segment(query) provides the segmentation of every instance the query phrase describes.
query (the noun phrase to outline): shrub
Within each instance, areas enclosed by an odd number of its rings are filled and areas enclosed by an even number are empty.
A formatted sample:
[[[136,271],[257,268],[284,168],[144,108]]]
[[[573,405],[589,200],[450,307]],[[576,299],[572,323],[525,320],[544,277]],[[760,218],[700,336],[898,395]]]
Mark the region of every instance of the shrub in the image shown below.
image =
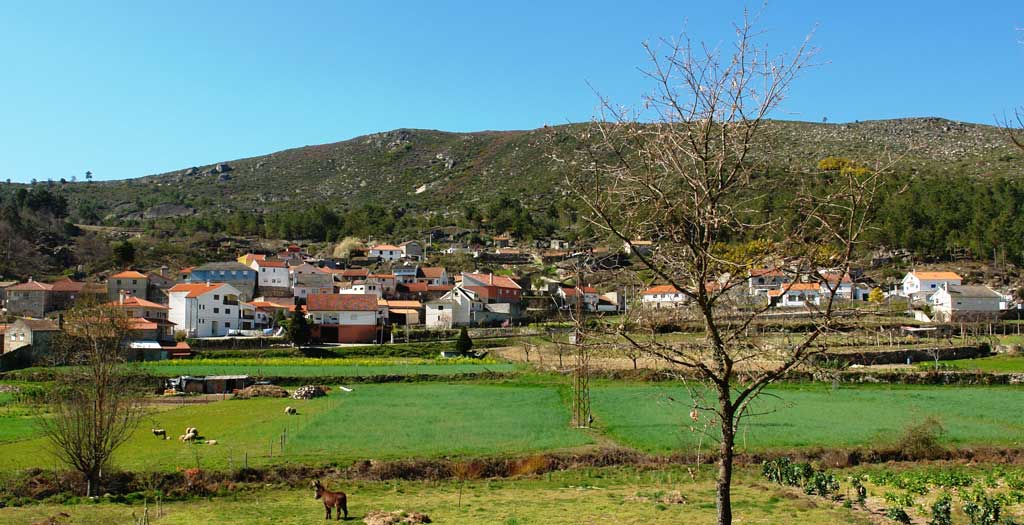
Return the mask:
[[[952,509],[952,498],[949,493],[943,493],[934,501],[931,507],[931,518],[928,522],[928,525],[952,525],[951,513]]]
[[[885,512],[885,517],[895,522],[908,525],[912,523],[911,519],[904,509],[899,507],[888,507]]]
[[[466,327],[462,327],[460,331],[459,336],[455,344],[455,351],[461,354],[468,354],[473,347],[473,343],[468,334]]]
[[[920,422],[907,427],[897,443],[898,450],[903,457],[909,460],[932,459],[940,456],[944,451],[940,441],[944,431],[941,421],[934,417],[929,417]]]

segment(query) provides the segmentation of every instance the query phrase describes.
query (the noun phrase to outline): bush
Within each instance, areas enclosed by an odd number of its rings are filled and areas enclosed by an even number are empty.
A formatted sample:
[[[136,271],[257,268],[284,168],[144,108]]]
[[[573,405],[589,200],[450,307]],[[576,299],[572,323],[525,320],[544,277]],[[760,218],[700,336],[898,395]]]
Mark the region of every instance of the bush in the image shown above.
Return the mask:
[[[952,525],[951,513],[952,509],[952,498],[949,493],[943,493],[934,501],[931,507],[931,518],[928,522],[928,525]]]
[[[462,327],[460,331],[459,336],[455,344],[455,351],[461,354],[468,354],[471,350],[473,346],[473,342],[469,336],[466,327]]]
[[[904,509],[899,507],[891,507],[886,509],[885,513],[885,517],[900,524],[904,524],[908,525],[912,523],[911,519]]]
[[[934,417],[929,417],[920,422],[908,426],[897,443],[897,449],[904,458],[908,460],[934,459],[941,456],[945,451],[940,441],[945,431],[940,420]]]

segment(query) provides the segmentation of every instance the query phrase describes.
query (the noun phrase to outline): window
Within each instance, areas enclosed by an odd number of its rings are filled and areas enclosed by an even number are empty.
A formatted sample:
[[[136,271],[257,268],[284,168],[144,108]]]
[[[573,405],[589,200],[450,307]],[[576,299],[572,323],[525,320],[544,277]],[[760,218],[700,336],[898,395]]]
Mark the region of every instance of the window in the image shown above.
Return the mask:
[[[231,327],[231,323],[229,322],[225,322],[224,325],[225,328],[229,328]]]
[[[220,299],[219,295],[214,294],[216,295],[214,295],[214,300],[218,300]]]
[[[137,280],[135,279],[133,279],[132,282],[133,285],[136,285],[137,284]]]
[[[229,315],[231,314],[231,310],[229,309],[225,309],[225,314]]]
[[[219,308],[215,307],[213,309],[213,313],[216,314],[220,313],[219,312]]]

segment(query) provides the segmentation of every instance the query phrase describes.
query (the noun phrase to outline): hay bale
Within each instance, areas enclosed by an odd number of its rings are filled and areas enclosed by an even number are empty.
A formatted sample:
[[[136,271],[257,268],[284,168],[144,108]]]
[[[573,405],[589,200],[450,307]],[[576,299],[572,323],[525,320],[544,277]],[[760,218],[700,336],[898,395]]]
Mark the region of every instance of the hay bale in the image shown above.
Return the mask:
[[[295,390],[291,397],[297,400],[306,400],[326,396],[327,392],[325,388],[317,385],[306,385]]]
[[[363,520],[366,525],[389,525],[412,524],[421,524],[432,523],[431,519],[425,514],[416,512],[407,512],[400,510],[389,512],[381,510],[375,510],[367,513]]]
[[[240,390],[235,394],[235,398],[242,399],[248,399],[261,397],[282,398],[287,398],[289,395],[285,389],[279,386],[273,385],[253,385]]]

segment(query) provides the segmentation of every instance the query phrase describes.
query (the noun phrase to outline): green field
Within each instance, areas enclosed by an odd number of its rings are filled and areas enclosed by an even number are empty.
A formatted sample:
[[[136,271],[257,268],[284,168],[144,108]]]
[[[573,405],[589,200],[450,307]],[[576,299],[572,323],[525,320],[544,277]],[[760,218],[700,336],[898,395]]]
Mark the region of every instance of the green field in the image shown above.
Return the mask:
[[[565,471],[542,477],[513,480],[480,480],[467,482],[462,489],[461,506],[458,482],[345,482],[325,480],[327,486],[348,493],[351,522],[359,523],[368,511],[377,509],[417,511],[427,513],[434,523],[522,525],[599,523],[668,525],[682,523],[713,523],[715,515],[713,486],[708,469],[692,480],[684,466],[657,471],[641,471],[617,468]],[[151,505],[151,522],[157,525],[254,524],[296,525],[323,522],[323,506],[305,486],[288,489],[277,488],[241,492],[231,497],[163,504],[163,517],[156,517],[156,508]],[[871,524],[866,514],[803,495],[801,491],[762,483],[753,469],[739,470],[733,496],[736,523],[786,523],[790,525],[806,525],[826,523]],[[70,506],[47,504],[0,510],[0,525],[32,523],[66,511],[74,524],[97,525],[131,523],[132,511],[141,516],[142,505],[102,503]],[[664,498],[677,490],[686,503],[661,503]]]
[[[1008,408],[1024,406],[1024,389],[1012,387],[872,386],[845,386],[833,391],[827,384],[780,386],[769,391],[754,405],[754,411],[764,414],[746,420],[736,441],[740,451],[774,448],[874,446],[892,443],[907,426],[930,416],[938,417],[945,429],[944,441],[957,445],[984,444],[1019,446],[1024,438],[1024,412]],[[699,444],[703,427],[688,418],[692,406],[686,389],[681,386],[655,385],[603,384],[592,388],[593,410],[599,424],[609,436],[625,445],[652,452],[691,450]],[[706,447],[710,440],[705,437],[703,442]]]
[[[0,393],[0,443],[10,442],[25,438],[34,434],[36,430],[33,421],[31,412],[26,408],[18,405],[14,403],[15,396],[10,393]]]
[[[279,399],[230,400],[153,412],[129,441],[116,453],[115,464],[122,469],[165,470],[199,465],[204,468],[238,467],[246,460],[250,466],[299,462],[324,464],[359,460],[462,455],[518,454],[580,446],[592,442],[588,434],[570,430],[567,413],[555,387],[512,387],[491,385],[418,383],[357,385],[351,394],[333,390],[329,397],[306,401]],[[45,454],[47,443],[39,438],[0,444],[0,471],[54,464]],[[185,445],[174,439],[189,426],[198,427],[203,438],[218,440],[218,445]],[[165,428],[172,439],[166,441],[153,437],[150,428]],[[296,417],[284,414],[285,406],[295,406],[300,413]],[[283,456],[280,450],[280,436],[288,432]]]
[[[221,359],[166,361],[147,362],[136,365],[138,369],[150,374],[170,377],[180,375],[221,375],[248,374],[257,377],[336,377],[392,375],[448,375],[493,372],[510,372],[519,369],[520,365],[501,362],[483,362],[465,359],[453,360],[418,359],[349,359],[275,358],[271,359]]]
[[[1020,373],[1024,373],[1024,355],[996,355],[996,356],[980,358],[949,361],[944,361],[943,364],[954,367],[955,369],[972,370],[977,370],[989,372]]]

